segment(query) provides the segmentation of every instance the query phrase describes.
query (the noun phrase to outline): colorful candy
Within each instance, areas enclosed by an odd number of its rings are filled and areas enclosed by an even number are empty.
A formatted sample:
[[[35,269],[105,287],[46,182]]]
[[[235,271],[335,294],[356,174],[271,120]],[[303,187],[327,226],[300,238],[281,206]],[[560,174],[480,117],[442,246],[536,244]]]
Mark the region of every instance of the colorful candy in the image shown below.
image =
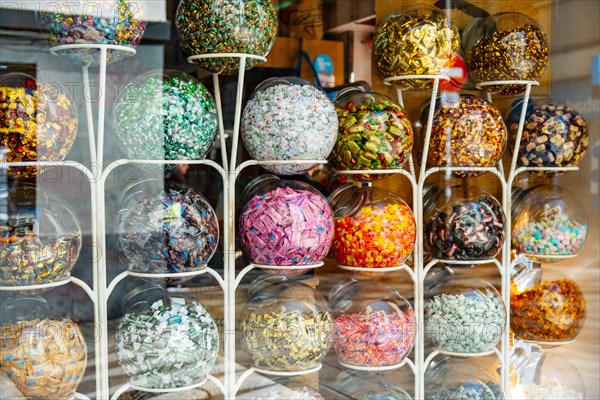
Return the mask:
[[[219,53],[245,53],[266,57],[273,45],[277,31],[277,10],[272,0],[183,0],[177,9],[176,24],[180,43],[184,52],[189,56],[196,55]],[[207,71],[214,73],[233,74],[239,70],[239,59],[231,57],[198,59],[194,62]],[[246,61],[246,69],[250,69],[261,62],[249,57]]]
[[[247,150],[253,158],[260,161],[277,160],[315,160],[326,159],[334,147],[337,135],[338,120],[334,105],[322,90],[298,78],[270,78],[259,85],[246,105],[242,118],[241,135]],[[286,175],[302,173],[313,167],[315,164],[299,164],[295,165],[269,164],[262,167],[273,173]]]
[[[173,388],[195,384],[205,380],[218,355],[219,340],[217,326],[211,316],[200,303],[184,298],[170,297],[154,302],[140,311],[132,310],[127,312],[119,325],[115,338],[115,343],[120,364],[132,383],[143,387],[160,389]]]
[[[506,398],[500,385],[497,384],[490,381],[484,383],[478,380],[474,379],[459,385],[445,389],[433,390],[425,390],[425,400],[446,400],[450,399],[479,400],[503,400]]]
[[[47,77],[42,81],[37,82],[30,76],[23,73],[9,73],[0,78],[0,147],[6,147],[8,151],[6,156],[7,162],[62,161],[66,157],[73,145],[77,132],[78,121],[76,108],[67,91],[61,85]],[[8,169],[9,175],[19,178],[33,178],[37,173],[37,167],[12,167]]]
[[[113,112],[113,130],[118,144],[129,159],[168,160],[203,159],[213,146],[218,127],[217,114],[214,100],[204,85],[191,76],[184,73],[168,72],[163,74],[159,72],[152,72],[139,78],[125,87],[116,101]]]
[[[458,31],[440,11],[422,7],[412,13],[390,15],[377,26],[373,42],[373,57],[376,68],[384,78],[406,75],[433,75],[441,73],[453,63],[453,54],[459,50],[460,40]],[[432,80],[426,79],[412,79],[392,82],[398,87],[419,89],[432,87]]]
[[[337,170],[372,170],[400,168],[410,155],[413,143],[413,133],[410,121],[402,108],[386,96],[376,93],[356,93],[352,92],[335,100],[336,108],[338,115],[338,135],[336,144],[328,159]],[[376,175],[362,174],[361,180],[369,181],[385,175]]]
[[[144,2],[128,0],[105,0],[97,2],[58,2],[49,4],[36,11],[36,19],[41,30],[48,35],[48,39],[52,45],[89,44],[103,44],[136,47],[139,43],[146,29],[146,23],[141,19],[144,15]],[[97,65],[99,61],[100,51],[96,49],[80,49],[61,49],[57,53],[77,65]],[[114,62],[126,57],[131,54],[121,50],[107,49],[107,62]]]
[[[117,216],[116,228],[119,246],[129,263],[129,268],[134,271],[148,273],[176,273],[193,271],[205,267],[216,250],[219,238],[219,225],[215,212],[203,195],[190,186],[168,182],[163,189],[161,181],[151,180],[124,199],[121,210]]]
[[[73,396],[85,372],[87,360],[87,351],[86,344],[80,329],[74,322],[68,319],[57,320],[45,319],[36,319],[7,323],[3,323],[0,327],[2,339],[0,343],[0,374],[11,380],[22,394],[28,398],[37,400],[54,399],[67,399]]]
[[[573,167],[579,165],[585,154],[589,144],[589,135],[586,122],[577,111],[566,105],[546,99],[530,99],[525,118],[520,145],[520,160],[525,167]],[[507,124],[512,137],[516,138],[522,107],[522,100],[515,102],[507,118]],[[561,175],[564,172],[544,171],[535,174],[547,176]]]
[[[482,173],[468,170],[472,167],[494,167],[501,159],[507,141],[507,131],[501,115],[497,109],[490,103],[474,95],[462,95],[458,96],[445,96],[436,101],[436,108],[433,119],[428,156],[428,164],[432,167],[462,167],[462,171],[455,173],[461,177],[478,175]],[[422,122],[425,127],[429,106],[426,106],[422,115]]]

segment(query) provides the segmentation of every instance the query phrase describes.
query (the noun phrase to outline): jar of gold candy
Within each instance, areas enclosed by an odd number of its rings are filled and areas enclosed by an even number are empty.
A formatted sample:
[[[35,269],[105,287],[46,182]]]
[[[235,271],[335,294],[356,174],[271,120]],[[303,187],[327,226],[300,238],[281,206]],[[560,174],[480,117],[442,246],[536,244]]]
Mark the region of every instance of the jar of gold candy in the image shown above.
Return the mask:
[[[550,346],[568,343],[574,341],[584,324],[586,313],[586,306],[582,291],[576,283],[561,272],[549,268],[516,266],[512,279],[510,299],[511,329],[517,338],[527,341],[531,341],[543,346]]]
[[[473,176],[483,173],[469,169],[475,167],[495,167],[501,159],[507,140],[507,130],[500,112],[490,103],[477,96],[467,94],[447,93],[437,98],[433,119],[427,160],[429,167],[461,167],[461,172],[454,172],[459,176]],[[425,131],[430,104],[426,104],[421,114],[422,138],[425,141]]]
[[[417,328],[413,309],[408,301],[395,290],[383,284],[376,282],[361,282],[354,280],[339,282],[329,294],[329,301],[333,310],[334,324],[334,336],[333,347],[341,364],[350,367],[388,367],[400,365],[413,347]]]
[[[202,304],[193,298],[167,292],[155,285],[145,284],[128,293],[123,299],[124,316],[119,325],[115,337],[115,344],[121,367],[129,377],[131,383],[145,388],[166,389],[188,386],[200,383],[205,380],[210,372],[218,354],[219,336],[216,323]]]
[[[331,311],[324,298],[312,288],[299,281],[291,281],[283,276],[266,275],[258,278],[251,284],[248,294],[250,300],[244,308],[241,318],[241,330],[242,345],[252,358],[253,367],[265,373],[291,372],[304,373],[320,369],[322,361],[327,353],[332,339],[333,327]]]
[[[397,195],[372,187],[359,187],[349,184],[341,187],[332,193],[328,199],[334,213],[335,223],[335,231],[332,249],[337,262],[343,268],[376,269],[396,267],[402,265],[412,253],[415,244],[416,226],[412,209]]]
[[[434,75],[443,74],[447,68],[453,67],[455,59],[455,53],[460,49],[460,38],[457,28],[453,26],[441,10],[431,7],[420,6],[406,11],[389,15],[378,24],[373,38],[373,57],[376,68],[384,78],[388,78],[406,75]],[[405,79],[391,82],[398,87],[418,89],[430,88],[433,81],[429,79]]]
[[[376,170],[400,168],[411,154],[413,142],[413,131],[410,121],[403,108],[388,97],[382,94],[370,92],[369,93],[353,91],[342,95],[334,99],[338,118],[338,135],[334,149],[328,158],[330,163],[338,170]],[[362,180],[369,181],[386,175],[363,174],[356,176]]]
[[[435,184],[427,185],[424,190],[424,238],[425,250],[434,258],[442,260],[475,261],[495,258],[502,248],[504,241],[505,216],[501,204],[496,198],[474,186],[466,185],[456,185],[443,189]]]
[[[557,261],[563,258],[575,256],[583,245],[587,236],[588,228],[587,218],[584,207],[574,194],[561,187],[549,185],[540,185],[525,189],[516,189],[513,193],[512,220],[512,248],[521,254],[525,255],[532,260],[548,262]]]
[[[240,215],[239,222],[240,242],[245,253],[253,263],[264,267],[268,272],[285,275],[295,275],[307,272],[310,269],[302,266],[313,265],[323,260],[329,252],[333,237],[334,228],[332,212],[324,196],[308,183],[290,180],[281,180],[273,175],[262,175],[250,182],[245,189],[246,204]]]
[[[571,107],[561,102],[544,97],[529,98],[519,150],[521,163],[526,167],[577,167],[583,158],[589,145],[589,134],[586,122],[580,114]],[[514,102],[509,111],[506,121],[512,140],[516,139],[522,109],[523,99],[519,99]],[[553,176],[565,173],[558,171],[541,171],[533,173],[544,176]]]
[[[465,50],[467,63],[472,79],[476,82],[515,80],[539,80],[547,67],[549,53],[547,37],[537,22],[525,15],[514,12],[504,12],[486,17],[474,19],[466,28],[463,34],[462,45]],[[484,88],[492,93],[517,94],[525,90],[526,85],[491,85]]]
[[[71,399],[84,375],[87,361],[87,347],[80,328],[73,321],[50,307],[42,297],[34,296],[32,297],[17,297],[5,301],[0,312],[1,330],[0,355],[0,374],[10,380],[22,394],[26,398],[38,400],[53,399]]]
[[[63,161],[66,156],[72,148],[77,132],[78,120],[76,107],[68,92],[61,84],[51,77],[43,75],[37,79],[23,73],[8,73],[0,78],[0,147],[7,147],[6,162]],[[12,167],[8,169],[9,175],[19,178],[30,178],[35,176],[38,170],[35,166],[30,167]]]
[[[70,272],[78,258],[81,247],[81,230],[78,220],[69,207],[50,191],[27,184],[0,191],[0,198],[5,197],[8,201],[8,214],[0,217],[0,285],[13,286],[22,286],[49,283],[66,279],[70,276]]]

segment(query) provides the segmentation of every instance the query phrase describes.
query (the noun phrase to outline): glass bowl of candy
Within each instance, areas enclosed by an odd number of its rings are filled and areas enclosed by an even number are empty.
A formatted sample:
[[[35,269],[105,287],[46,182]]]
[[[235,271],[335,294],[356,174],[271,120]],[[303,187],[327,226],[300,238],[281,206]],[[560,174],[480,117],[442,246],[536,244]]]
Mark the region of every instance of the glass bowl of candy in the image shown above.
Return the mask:
[[[586,122],[580,114],[570,106],[562,102],[545,97],[531,97],[527,106],[521,139],[519,147],[519,159],[524,167],[578,167],[584,157],[589,144],[589,134]],[[512,105],[506,119],[506,123],[513,142],[516,138],[523,105],[523,99],[518,99]],[[534,171],[535,174],[543,176],[552,176],[561,175],[565,171]]]
[[[2,336],[0,351],[1,362],[0,372],[4,378],[12,382],[22,395],[29,399],[41,400],[53,398],[67,399],[73,397],[84,375],[87,362],[87,349],[85,340],[78,325],[59,311],[55,310],[40,296],[17,296],[4,301],[0,314],[0,329]]]
[[[405,358],[410,352],[414,344],[416,332],[416,323],[413,309],[408,301],[395,290],[381,283],[375,282],[360,282],[354,279],[349,281],[342,281],[333,288],[329,295],[329,302],[333,312],[334,334],[333,347],[341,364],[350,368],[354,367],[367,368],[391,367],[402,364]]]
[[[212,317],[202,304],[194,298],[168,292],[156,285],[145,284],[126,294],[122,302],[122,306],[124,314],[115,334],[115,344],[120,365],[132,384],[146,388],[157,389],[170,389],[194,385],[206,380],[218,355],[219,337],[217,326]]]
[[[433,7],[419,6],[400,12],[393,13],[386,17],[377,25],[373,40],[373,58],[375,66],[382,77],[389,78],[411,75],[442,75],[446,69],[452,67],[455,60],[455,56],[460,47],[460,37],[457,29],[450,21],[441,10]],[[404,79],[402,80],[393,80],[391,84],[404,89],[426,89],[432,87],[433,79]]]
[[[546,69],[549,59],[549,52],[547,36],[538,23],[528,16],[515,12],[504,12],[491,15],[485,18],[475,18],[467,27],[462,37],[462,43],[466,56],[467,65],[472,79],[477,83],[495,81],[506,81],[517,80],[538,81]],[[491,92],[512,95],[524,92],[526,85],[508,84],[497,84],[484,87]]]
[[[388,97],[382,94],[371,92],[366,93],[354,91],[335,97],[334,102],[338,116],[338,136],[334,149],[329,157],[329,162],[338,170],[379,170],[400,168],[411,155],[413,143],[413,132],[411,123],[403,108]],[[385,176],[365,173],[356,176],[361,180],[368,181]]]
[[[48,190],[27,184],[0,190],[0,198],[5,197],[8,204],[8,214],[0,217],[0,285],[11,286],[25,286],[51,283],[67,279],[78,258],[81,248],[82,232],[77,218],[70,208],[56,195]]]
[[[584,207],[574,194],[561,187],[550,185],[537,185],[527,189],[516,189],[513,193],[512,220],[512,248],[534,261],[551,262],[575,256],[583,245],[587,236],[588,228],[587,218]]]
[[[455,171],[456,175],[462,177],[480,175],[481,171],[472,170],[473,168],[490,167],[495,167],[501,159],[507,142],[507,130],[500,112],[490,103],[477,96],[468,94],[446,93],[436,100],[428,149],[427,162],[430,167],[447,167],[460,168],[460,171]],[[426,103],[421,114],[421,127],[426,128],[430,104]],[[423,128],[421,138],[426,140]]]
[[[537,267],[529,268],[518,264],[512,278],[510,300],[510,319],[511,329],[516,337],[525,341],[534,342],[542,346],[553,346],[573,342],[583,327],[586,315],[586,303],[581,289],[574,281],[564,274],[554,269]]]
[[[432,288],[425,294],[424,315],[425,331],[427,335],[428,342],[441,353],[456,356],[469,356],[474,354],[489,353],[493,352],[501,338],[505,327],[505,305],[499,293],[489,281],[474,277],[467,271],[455,271],[451,279]]]
[[[181,47],[188,56],[203,55],[208,55],[208,58],[199,58],[192,61],[198,65],[206,71],[230,75],[239,71],[240,65],[240,59],[236,57],[219,57],[223,53],[242,53],[255,56],[266,57],[273,45],[277,32],[278,24],[276,3],[271,0],[182,0],[178,7],[175,21]],[[245,64],[245,69],[249,69],[261,63],[258,58],[248,57]]]
[[[78,125],[77,110],[73,100],[64,86],[50,76],[42,74],[35,79],[27,74],[19,72],[11,72],[0,77],[0,101],[2,109],[0,116],[0,148],[7,148],[6,162],[63,161],[71,149],[76,138]],[[38,174],[38,168],[34,166],[8,167],[9,175],[16,178],[32,178]]]
[[[241,137],[251,157],[259,161],[280,161],[323,160],[329,156],[337,140],[338,118],[334,105],[322,89],[299,78],[285,77],[283,78],[270,78],[264,81],[254,90],[243,111],[241,126]],[[316,164],[304,162],[297,164],[274,163],[261,165],[268,171],[280,175],[290,175],[304,173]]]
[[[401,266],[411,255],[415,244],[416,226],[412,210],[398,195],[373,187],[360,187],[349,184],[341,187],[332,193],[328,199],[334,213],[335,225],[335,231],[332,249],[333,254],[341,268],[346,268],[360,272],[375,272]]]
[[[204,85],[188,74],[176,71],[152,71],[138,78],[124,87],[114,105],[112,125],[117,144],[129,159],[158,160],[193,160],[204,159],[213,146],[217,134],[218,122],[215,101]]]
[[[244,192],[247,203],[242,210],[239,219],[239,231],[242,248],[251,261],[270,273],[286,275],[298,275],[316,267],[329,253],[333,237],[334,227],[332,211],[325,197],[312,186],[305,182],[290,180],[282,180],[273,175],[263,175],[256,178],[247,185]]]
[[[115,230],[117,234],[117,242],[124,260],[128,262],[130,271],[149,274],[164,274],[193,272],[205,268],[217,249],[219,238],[219,224],[215,211],[204,196],[194,187],[170,181],[164,182],[152,178],[134,184],[124,190],[121,196],[121,205],[116,217]]]
[[[331,311],[324,298],[311,287],[299,281],[292,281],[284,276],[265,275],[256,279],[249,288],[249,301],[242,311],[240,331],[243,348],[248,352],[252,359],[252,366],[261,372],[278,374],[286,372],[303,373],[320,369],[321,363],[328,351],[333,335],[333,325]]]
[[[145,31],[147,24],[144,19],[146,14],[146,2],[137,0],[105,0],[94,2],[85,1],[79,2],[59,1],[45,4],[36,10],[36,17],[37,23],[43,33],[47,34],[49,42],[55,46],[66,46],[57,49],[56,53],[73,63],[83,66],[98,65],[100,60],[100,49],[92,45],[113,45],[134,48],[139,44]],[[135,54],[135,51],[130,51],[114,48],[107,48],[107,63],[118,61],[128,56]],[[77,47],[82,45],[88,45],[91,47]]]
[[[425,249],[431,257],[442,260],[465,261],[475,261],[486,260],[495,258],[502,248],[504,241],[504,233],[505,217],[502,206],[498,200],[489,194],[475,186],[467,185],[455,185],[444,189],[435,184],[429,184],[424,190],[424,221]]]

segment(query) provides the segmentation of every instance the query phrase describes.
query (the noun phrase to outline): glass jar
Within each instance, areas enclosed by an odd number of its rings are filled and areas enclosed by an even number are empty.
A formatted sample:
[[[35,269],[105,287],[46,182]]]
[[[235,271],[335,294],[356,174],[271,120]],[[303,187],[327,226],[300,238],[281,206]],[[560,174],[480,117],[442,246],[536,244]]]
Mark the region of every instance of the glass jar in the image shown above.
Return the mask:
[[[333,253],[338,263],[343,266],[373,269],[394,267],[403,264],[412,253],[414,247],[416,234],[416,226],[413,213],[409,206],[399,197],[391,193],[372,187],[359,187],[352,185],[344,185],[332,193],[328,199],[334,213],[335,223],[335,232],[333,244]]]
[[[481,279],[471,277],[470,274],[461,274],[455,273],[451,279],[427,293],[424,306],[425,330],[429,343],[440,352],[455,355],[484,353],[493,351],[502,336],[505,325],[505,306],[500,294],[490,283]]]
[[[77,132],[78,120],[76,107],[66,89],[57,81],[51,77],[43,74],[36,79],[24,73],[16,72],[0,76],[0,146],[8,149],[6,156],[6,162],[63,161],[66,156],[72,148]],[[38,170],[35,166],[29,167],[9,167],[8,174],[17,178],[31,178],[35,176]]]
[[[115,344],[120,365],[129,378],[130,382],[141,387],[157,389],[169,389],[197,384],[205,380],[210,372],[218,354],[219,336],[216,323],[201,303],[193,298],[164,291],[160,286],[145,284],[128,293],[122,300],[124,315],[117,329],[115,337]]]
[[[300,373],[319,368],[330,346],[333,330],[331,310],[322,296],[317,293],[314,289],[299,281],[291,281],[283,276],[266,275],[256,279],[250,286],[248,294],[249,301],[243,309],[240,328],[243,346],[252,358],[253,367],[263,371],[278,372],[296,372]]]
[[[589,134],[586,122],[579,113],[569,106],[561,102],[543,97],[530,98],[526,113],[519,150],[521,163],[526,167],[577,167],[583,158],[589,145]],[[507,125],[512,138],[516,139],[522,109],[523,99],[518,99],[512,105],[507,116]],[[559,171],[541,171],[533,173],[543,176],[551,176],[560,175],[564,173]]]
[[[383,284],[376,282],[359,282],[355,280],[339,282],[330,292],[329,299],[333,311],[334,323],[334,336],[333,347],[340,361],[344,365],[363,367],[387,367],[401,364],[412,349],[415,340],[416,328],[416,323],[413,309],[408,301],[395,290]]]
[[[266,57],[273,45],[278,28],[277,9],[273,1],[269,0],[182,0],[179,4],[176,16],[176,26],[182,50],[189,56],[219,53],[243,53]],[[234,74],[239,70],[239,59],[232,57],[214,57],[194,60],[197,65],[211,73]],[[246,62],[246,70],[261,63],[258,59],[248,58]]]
[[[238,398],[248,398],[252,400],[280,400],[284,399],[289,400],[325,400],[325,398],[316,390],[309,386],[304,385],[298,382],[287,380],[283,381],[279,378],[275,383],[271,380],[263,387],[248,393],[249,397],[237,395]]]
[[[500,161],[507,142],[507,130],[500,112],[490,103],[477,96],[452,92],[439,97],[436,102],[432,125],[427,159],[429,167],[459,167],[464,169],[454,174],[462,177],[479,175],[483,172],[469,171],[473,167],[494,167]],[[426,128],[430,104],[426,104],[421,114],[421,125]],[[422,140],[426,140],[424,129],[422,135]]]
[[[371,92],[367,93],[354,91],[342,95],[334,99],[339,122],[337,141],[333,150],[329,157],[329,162],[338,170],[376,170],[400,168],[411,155],[413,143],[413,133],[411,123],[403,108],[395,103],[392,99],[382,94]],[[360,180],[369,181],[385,175],[362,174],[357,176]]]
[[[304,80],[292,77],[284,78],[269,78],[257,86],[244,108],[241,125],[241,137],[251,157],[259,161],[284,160],[317,160],[326,159],[334,147],[337,136],[338,119],[335,107],[323,90]],[[283,175],[299,174],[312,168],[315,164],[305,163],[301,164],[266,164],[262,167],[273,173]]]
[[[538,185],[528,189],[516,189],[513,193],[512,218],[512,248],[522,254],[533,260],[546,262],[576,255],[585,242],[588,230],[587,218],[584,207],[574,194],[558,186],[544,185]]]
[[[44,298],[36,296],[31,297],[15,297],[4,302],[0,315],[0,329],[2,339],[0,343],[0,374],[10,380],[23,395],[29,399],[67,399],[72,398],[85,373],[87,361],[87,347],[81,331],[77,324],[61,313],[51,308]]]
[[[394,13],[386,17],[376,28],[373,41],[373,58],[375,65],[381,76],[385,78],[407,75],[434,75],[443,73],[445,68],[453,66],[455,55],[460,46],[460,37],[457,29],[444,14],[440,9],[421,6],[410,9],[405,12]],[[432,87],[433,80],[427,79],[408,79],[391,82],[399,88],[427,89]]]
[[[344,399],[369,400],[411,400],[412,398],[408,393],[398,382],[398,377],[396,374],[393,380],[384,376],[379,373],[374,373],[362,371],[347,371],[340,372],[333,384],[333,389],[340,394],[333,399],[338,400]],[[414,377],[411,377],[413,381],[407,384],[414,386]]]
[[[114,106],[112,125],[116,140],[124,154],[130,159],[163,160],[191,160],[204,159],[213,146],[217,134],[218,122],[215,101],[204,85],[188,74],[176,71],[153,71],[141,76],[126,86],[121,92]]]
[[[43,33],[47,34],[50,44],[54,46],[88,44],[117,45],[135,48],[141,40],[147,25],[143,19],[146,12],[144,1],[132,0],[104,0],[96,2],[75,2],[63,1],[53,2],[36,9],[36,17],[37,23]],[[73,49],[65,48],[56,52],[71,62],[82,66],[99,64],[100,53],[99,49],[91,49],[81,48]],[[107,63],[118,61],[132,54],[123,50],[107,49]]]
[[[129,264],[129,269],[136,272],[161,274],[170,273],[178,273],[196,271],[205,267],[216,251],[219,239],[219,226],[216,214],[204,196],[193,187],[183,184],[171,182],[161,182],[155,179],[149,179],[133,185],[123,191],[120,210],[117,215],[115,227],[119,247],[124,258]]]
[[[561,272],[547,268],[529,268],[517,266],[512,278],[511,288],[510,321],[512,331],[517,338],[527,341],[535,342],[541,345],[550,346],[573,342],[583,327],[586,315],[586,305],[582,290],[575,282]]]
[[[525,15],[514,12],[503,12],[483,18],[476,18],[468,25],[463,34],[463,46],[465,50],[467,64],[472,78],[476,83],[491,81],[518,80],[528,80],[537,81],[542,76],[548,64],[549,49],[546,35],[537,22]],[[512,95],[525,91],[526,85],[492,85],[484,88],[491,92]]]
[[[467,399],[472,400],[504,400],[506,397],[501,386],[500,377],[496,371],[498,364],[496,356],[472,358],[459,358],[442,355],[436,355],[425,370],[425,400]]]
[[[0,218],[0,285],[13,286],[23,286],[49,283],[67,279],[78,258],[81,248],[82,233],[78,220],[69,207],[50,191],[30,185],[24,185],[0,190],[0,198],[7,197],[7,214]]]
[[[435,184],[431,184],[424,189],[424,224],[425,250],[434,258],[442,260],[473,261],[491,259],[495,258],[502,248],[504,241],[504,234],[505,216],[500,202],[487,193],[474,186],[464,185],[456,185],[443,189]]]
[[[256,178],[247,185],[244,192],[246,203],[240,215],[239,222],[240,242],[245,253],[253,263],[265,266],[296,266],[300,268],[266,268],[269,272],[281,274],[301,274],[310,270],[301,266],[316,264],[323,260],[329,252],[333,237],[333,216],[329,205],[323,195],[310,185],[301,181],[281,180],[273,175],[263,175]]]

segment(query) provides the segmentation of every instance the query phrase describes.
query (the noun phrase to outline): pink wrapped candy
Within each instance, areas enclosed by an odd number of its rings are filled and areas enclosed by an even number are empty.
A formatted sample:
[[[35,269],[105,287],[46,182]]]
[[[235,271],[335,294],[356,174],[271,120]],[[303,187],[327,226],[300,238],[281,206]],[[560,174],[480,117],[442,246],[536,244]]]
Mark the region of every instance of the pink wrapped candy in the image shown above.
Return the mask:
[[[283,181],[272,175],[264,175],[251,182],[245,190],[248,201],[241,214],[239,224],[240,238],[243,250],[255,264],[274,266],[303,266],[318,263],[328,254],[333,236],[333,218],[331,210],[326,200],[318,191],[308,184],[297,181]],[[268,271],[287,275],[304,273],[311,268],[270,270]]]

